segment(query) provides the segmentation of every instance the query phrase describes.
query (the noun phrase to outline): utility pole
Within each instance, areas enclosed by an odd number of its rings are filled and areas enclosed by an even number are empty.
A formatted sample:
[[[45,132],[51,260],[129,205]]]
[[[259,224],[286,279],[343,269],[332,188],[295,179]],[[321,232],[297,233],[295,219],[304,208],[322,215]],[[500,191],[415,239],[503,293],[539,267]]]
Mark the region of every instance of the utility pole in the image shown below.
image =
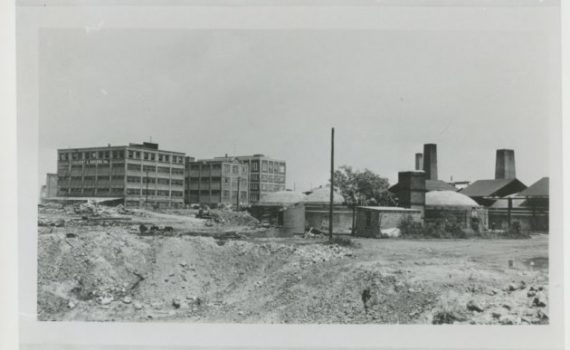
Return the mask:
[[[329,215],[329,239],[332,243],[333,237],[333,210],[334,188],[334,126],[331,130],[331,158],[330,181],[330,192]]]

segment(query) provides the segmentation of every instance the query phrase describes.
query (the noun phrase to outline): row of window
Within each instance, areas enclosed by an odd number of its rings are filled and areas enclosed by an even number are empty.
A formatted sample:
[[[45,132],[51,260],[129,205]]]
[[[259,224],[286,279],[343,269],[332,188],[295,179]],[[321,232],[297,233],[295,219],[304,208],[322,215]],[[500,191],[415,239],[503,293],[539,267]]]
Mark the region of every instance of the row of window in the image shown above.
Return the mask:
[[[128,159],[141,159],[149,161],[154,161],[158,160],[159,162],[170,163],[172,158],[172,163],[183,164],[184,160],[183,156],[172,155],[159,153],[147,152],[143,152],[139,151],[129,150],[128,153]]]
[[[180,175],[184,174],[184,169],[178,168],[177,168],[159,167],[147,165],[143,165],[141,169],[141,165],[137,164],[133,164],[129,163],[128,165],[127,163],[127,169],[133,171],[139,171],[148,172],[152,172],[167,173],[171,173],[176,175]]]
[[[130,195],[143,195],[143,196],[147,195],[152,196],[161,196],[168,197],[169,195],[169,191],[167,190],[154,190],[148,189],[150,190],[142,189],[128,188],[127,190],[127,194]],[[170,191],[170,195],[173,197],[183,197],[183,191]]]
[[[107,159],[124,159],[124,151],[120,150],[115,151],[94,151],[78,152],[80,151],[60,152],[59,155],[59,161],[80,160],[84,160]]]
[[[108,181],[109,179],[110,178],[113,180],[122,180],[124,179],[124,175],[115,175],[111,176],[111,177],[107,175],[105,176],[58,176],[58,182],[67,182],[68,180],[77,181]]]
[[[84,189],[80,187],[75,187],[69,188],[63,187],[58,190],[63,194],[68,193],[94,193],[95,189],[91,188],[87,189]],[[123,193],[123,189],[122,187],[119,187],[115,188],[98,188],[96,189],[98,194],[103,193],[114,193],[119,194]]]
[[[284,174],[286,171],[286,166],[284,162],[262,161],[261,162],[261,171],[264,172],[272,172]],[[251,168],[252,172],[259,172],[260,167],[259,165],[259,161],[257,160],[253,160],[255,161],[251,161]]]

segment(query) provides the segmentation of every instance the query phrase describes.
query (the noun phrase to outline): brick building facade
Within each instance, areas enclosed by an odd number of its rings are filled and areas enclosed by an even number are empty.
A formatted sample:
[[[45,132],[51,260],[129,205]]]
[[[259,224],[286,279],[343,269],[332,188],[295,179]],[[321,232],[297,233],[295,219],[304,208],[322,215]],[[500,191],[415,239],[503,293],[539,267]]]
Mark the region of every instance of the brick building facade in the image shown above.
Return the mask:
[[[62,149],[58,149],[58,197],[111,197],[124,198],[124,204],[128,206],[138,206],[149,205],[157,207],[180,207],[184,205],[184,153],[160,150],[158,144],[145,142],[141,144],[132,143],[127,146],[116,146]]]
[[[240,205],[245,205],[249,203],[249,171],[248,166],[231,157],[219,157],[211,159],[197,160],[190,157],[186,157],[186,176],[185,199],[186,204],[201,203],[210,205],[217,204],[237,205],[238,201],[237,197],[239,191],[239,201]]]
[[[262,154],[257,154],[249,156],[240,156],[236,157],[242,164],[247,165],[249,172],[249,183],[250,203],[257,203],[262,197],[264,195],[268,193],[285,190],[286,184],[286,162],[281,160],[277,160],[267,157]]]

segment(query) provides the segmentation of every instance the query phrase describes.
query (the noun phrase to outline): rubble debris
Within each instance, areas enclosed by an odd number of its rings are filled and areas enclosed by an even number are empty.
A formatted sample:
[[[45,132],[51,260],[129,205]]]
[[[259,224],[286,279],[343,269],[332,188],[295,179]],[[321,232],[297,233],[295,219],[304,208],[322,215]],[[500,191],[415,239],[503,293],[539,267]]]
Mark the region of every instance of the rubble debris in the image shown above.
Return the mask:
[[[432,324],[438,325],[445,324],[452,324],[456,322],[462,322],[466,320],[466,317],[465,317],[458,313],[457,312],[449,311],[442,310],[435,313],[432,318]]]
[[[483,308],[478,305],[474,300],[470,300],[467,304],[467,310],[472,311],[479,312],[483,312]]]

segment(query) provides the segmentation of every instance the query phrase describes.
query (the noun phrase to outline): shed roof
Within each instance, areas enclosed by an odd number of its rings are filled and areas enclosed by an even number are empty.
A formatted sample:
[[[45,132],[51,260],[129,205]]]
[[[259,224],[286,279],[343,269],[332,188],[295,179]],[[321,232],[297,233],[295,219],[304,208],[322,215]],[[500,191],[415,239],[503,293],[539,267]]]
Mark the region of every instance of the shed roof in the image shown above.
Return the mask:
[[[306,197],[305,200],[306,203],[330,203],[330,187],[321,187],[310,191]],[[344,197],[335,189],[333,193],[333,204],[340,204],[344,203]]]
[[[470,197],[480,197],[491,196],[503,188],[509,185],[514,182],[518,182],[524,186],[519,180],[515,179],[489,179],[487,180],[478,180],[474,182],[461,191],[460,193]]]
[[[276,191],[278,192],[273,192],[263,195],[258,203],[260,205],[287,205],[299,203],[304,201],[306,197],[303,193],[296,192],[290,191]]]
[[[456,191],[456,188],[452,185],[448,183],[441,180],[426,180],[426,191],[430,192],[431,191]]]
[[[441,180],[426,180],[426,192],[435,191],[456,191],[456,190],[455,186]],[[396,194],[400,191],[400,185],[401,184],[397,183],[391,187],[390,186],[389,191]]]
[[[479,207],[479,204],[469,197],[463,194],[459,193],[455,191],[431,191],[426,194],[426,206],[437,207]]]
[[[520,193],[516,193],[503,197],[504,198],[513,198],[512,201],[512,206],[513,208],[524,207],[526,206],[526,200],[522,198],[520,198]],[[504,208],[508,208],[508,200],[497,200],[489,207],[492,208],[498,208],[496,209]]]
[[[549,177],[544,177],[539,180],[523,191],[519,193],[519,196],[538,197],[548,197],[549,195]]]
[[[379,211],[390,211],[411,212],[420,212],[420,210],[418,209],[414,209],[399,207],[378,206],[360,206],[356,209],[361,209]]]

